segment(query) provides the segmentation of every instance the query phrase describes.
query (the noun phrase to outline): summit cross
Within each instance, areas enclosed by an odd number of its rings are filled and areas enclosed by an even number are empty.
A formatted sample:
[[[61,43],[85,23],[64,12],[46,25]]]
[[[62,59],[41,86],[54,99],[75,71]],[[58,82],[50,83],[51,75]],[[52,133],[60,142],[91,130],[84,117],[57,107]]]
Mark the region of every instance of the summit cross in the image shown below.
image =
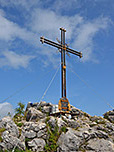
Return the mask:
[[[68,46],[65,42],[65,34],[66,30],[64,28],[60,28],[61,34],[61,39],[60,43],[57,43],[43,37],[44,36],[40,37],[40,41],[43,43],[41,44],[45,43],[54,47],[58,48],[60,50],[61,56],[61,99],[59,101],[59,108],[60,112],[62,112],[69,113],[70,111],[70,105],[68,100],[66,96],[66,53],[71,53],[80,57],[81,59],[82,57],[82,52],[79,52],[72,49],[68,47]]]

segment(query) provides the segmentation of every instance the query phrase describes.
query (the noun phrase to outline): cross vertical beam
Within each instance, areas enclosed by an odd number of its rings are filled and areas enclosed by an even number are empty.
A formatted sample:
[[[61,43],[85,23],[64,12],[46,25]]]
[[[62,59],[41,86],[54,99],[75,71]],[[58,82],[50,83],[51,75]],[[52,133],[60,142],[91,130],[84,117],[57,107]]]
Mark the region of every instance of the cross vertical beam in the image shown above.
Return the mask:
[[[62,94],[61,92],[62,99],[63,97],[66,98],[66,67],[65,54],[65,34],[66,30],[62,28],[60,28],[61,32],[61,44],[63,47],[61,49],[61,87],[62,85],[61,89],[63,90],[61,90]]]

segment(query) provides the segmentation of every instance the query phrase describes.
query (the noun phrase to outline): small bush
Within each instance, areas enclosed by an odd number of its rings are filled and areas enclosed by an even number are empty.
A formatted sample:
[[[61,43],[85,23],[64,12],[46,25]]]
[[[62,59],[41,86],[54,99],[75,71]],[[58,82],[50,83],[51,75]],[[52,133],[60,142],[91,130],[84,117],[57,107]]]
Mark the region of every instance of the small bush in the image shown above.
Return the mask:
[[[85,112],[83,112],[84,116],[90,118],[89,114],[88,114]]]
[[[0,133],[4,132],[6,129],[4,128],[0,128]]]
[[[46,124],[50,119],[50,117],[48,116],[45,121]]]
[[[15,110],[16,114],[23,115],[24,115],[24,109],[25,105],[23,103],[19,102],[18,105],[18,106]]]
[[[67,129],[64,125],[61,129],[61,133],[62,132],[66,133],[67,131]]]
[[[0,137],[0,142],[4,141],[3,140],[1,136]]]
[[[2,134],[6,129],[4,128],[0,128],[0,142],[2,142],[3,141],[1,136]]]
[[[22,127],[23,125],[23,123],[19,122],[21,123],[17,123],[17,125],[18,127]]]
[[[106,124],[106,121],[102,119],[100,120],[96,120],[94,121],[98,124]]]
[[[21,135],[22,129],[20,127],[19,130],[19,138]]]
[[[57,150],[58,144],[57,146],[57,141],[60,135],[59,128],[57,124],[57,123],[56,121],[56,125],[53,131],[51,127],[47,122],[50,120],[50,117],[47,117],[46,122],[48,130],[47,130],[49,137],[47,141],[47,143],[44,148],[46,152],[56,152]]]
[[[26,120],[27,115],[27,111],[25,112],[24,113],[23,119]]]
[[[32,140],[28,138],[25,138],[25,142],[28,142]]]

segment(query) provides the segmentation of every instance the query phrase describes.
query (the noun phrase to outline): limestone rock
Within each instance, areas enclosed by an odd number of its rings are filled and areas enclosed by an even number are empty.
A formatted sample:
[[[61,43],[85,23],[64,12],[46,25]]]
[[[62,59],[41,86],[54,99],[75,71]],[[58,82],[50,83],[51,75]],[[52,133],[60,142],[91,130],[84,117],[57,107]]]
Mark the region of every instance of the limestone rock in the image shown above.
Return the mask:
[[[71,114],[76,115],[79,117],[80,117],[84,114],[83,113],[82,111],[78,109],[73,106],[71,106]]]
[[[66,133],[67,134],[63,133],[61,134],[59,138],[57,144],[59,145],[59,149],[58,147],[57,152],[70,152],[68,151],[72,152],[76,152],[79,148],[82,143],[82,139],[75,135],[75,131],[73,129],[69,129]]]
[[[0,130],[1,128],[0,137],[0,151],[5,151],[6,148],[9,151],[11,151],[16,147],[20,149],[25,151],[25,147],[27,146],[29,150],[31,150],[35,152],[45,151],[47,151],[43,148],[52,149],[48,151],[67,152],[75,152],[79,151],[79,152],[83,151],[90,152],[96,151],[94,152],[114,152],[114,127],[113,118],[114,111],[110,111],[104,114],[104,118],[96,116],[93,116],[93,117],[86,113],[72,106],[71,107],[71,115],[67,114],[59,115],[60,114],[54,115],[52,117],[51,109],[52,105],[51,103],[47,103],[43,101],[44,102],[34,103],[28,103],[26,110],[27,116],[25,121],[23,116],[20,122],[20,123],[24,124],[20,127],[16,125],[10,117],[6,117],[1,120],[0,123]],[[57,144],[58,146],[56,151],[56,148]],[[49,116],[46,115],[48,114]]]
[[[114,143],[111,142],[104,139],[93,139],[89,141],[88,140],[87,148],[88,150],[92,150],[96,152],[114,152]]]
[[[60,130],[63,126],[67,126],[67,123],[60,118],[57,119],[57,124]]]
[[[28,102],[26,109],[27,112],[29,108],[32,107],[32,103],[30,102]]]
[[[36,136],[36,132],[35,132],[32,130],[28,131],[25,131],[24,136],[27,138],[32,139],[30,138],[35,138]]]
[[[44,113],[48,113],[48,115],[51,111],[51,106],[45,106],[40,110]]]
[[[37,133],[37,137],[40,138],[47,139],[47,130],[41,130]]]
[[[75,128],[75,129],[79,127],[80,126],[78,122],[74,120],[68,120],[68,127]]]
[[[4,152],[7,148],[4,142],[1,142],[0,145],[0,151],[2,152],[4,149]]]
[[[37,136],[39,138],[41,138],[46,139],[47,137],[47,127],[45,123],[41,123],[38,125]]]
[[[50,103],[48,103],[44,101],[43,101],[39,103],[39,106],[43,107],[46,106],[52,106],[52,104]]]
[[[1,147],[2,145],[2,149],[12,150],[14,147],[17,147],[21,150],[25,150],[25,144],[21,142],[21,140],[16,137],[15,137],[8,133],[10,132],[6,131],[4,133],[3,131],[2,137],[3,141],[0,145]]]
[[[28,142],[28,146],[34,151],[39,152],[44,151],[44,147],[46,143],[44,142],[46,141],[41,138],[34,138],[32,141]]]
[[[29,121],[36,121],[36,120],[44,118],[45,116],[41,111],[37,110],[36,109],[31,107],[31,109],[30,107],[27,113],[26,120]]]
[[[47,122],[51,127],[51,128],[54,132],[56,125],[57,127],[57,121],[55,117],[51,116],[49,121]]]
[[[108,121],[103,118],[98,116],[94,116],[89,119],[93,122],[99,123],[97,124],[102,124],[107,122]]]
[[[14,123],[11,117],[7,116],[8,117],[4,117],[0,122],[0,128],[4,128],[8,131],[10,135],[17,137],[19,136],[19,133],[17,125]]]
[[[110,111],[109,111],[102,115],[104,115],[104,118],[108,119],[109,121],[114,123],[114,110]]]
[[[110,122],[106,123],[106,129],[107,127],[110,131],[114,131],[114,124],[112,123],[108,123]]]

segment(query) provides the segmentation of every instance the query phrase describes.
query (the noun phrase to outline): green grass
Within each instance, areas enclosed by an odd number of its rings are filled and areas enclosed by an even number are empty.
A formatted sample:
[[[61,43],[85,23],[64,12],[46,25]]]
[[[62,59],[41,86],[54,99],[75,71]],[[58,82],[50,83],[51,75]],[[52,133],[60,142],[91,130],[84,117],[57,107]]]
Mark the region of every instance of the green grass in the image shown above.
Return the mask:
[[[0,128],[0,133],[4,132],[6,129],[4,128]]]
[[[26,150],[21,150],[17,148],[13,151],[16,152],[34,152],[30,150],[29,151],[26,147]],[[10,150],[6,151],[8,150],[3,151],[1,150],[0,152],[13,152],[11,151],[13,150],[9,151]]]
[[[32,140],[28,138],[25,138],[25,142],[28,142]]]
[[[3,141],[1,135],[2,137],[2,133],[7,129],[3,128],[0,128],[0,142],[2,142]]]
[[[20,122],[18,123],[17,124],[18,127],[22,127],[23,125],[24,124]]]
[[[47,123],[50,119],[50,117],[48,116],[45,121],[46,125]]]
[[[64,125],[61,129],[61,133],[62,132],[66,133],[67,131],[66,125],[65,127]]]
[[[51,127],[47,122],[50,120],[50,117],[47,117],[46,121],[47,129],[49,130],[47,130],[49,137],[46,142],[47,142],[44,148],[46,152],[53,152],[57,151],[57,146],[58,148],[57,141],[60,135],[59,128],[57,124],[57,123],[56,121],[56,125],[53,131]]]
[[[3,140],[1,136],[0,137],[0,142],[4,141]]]

